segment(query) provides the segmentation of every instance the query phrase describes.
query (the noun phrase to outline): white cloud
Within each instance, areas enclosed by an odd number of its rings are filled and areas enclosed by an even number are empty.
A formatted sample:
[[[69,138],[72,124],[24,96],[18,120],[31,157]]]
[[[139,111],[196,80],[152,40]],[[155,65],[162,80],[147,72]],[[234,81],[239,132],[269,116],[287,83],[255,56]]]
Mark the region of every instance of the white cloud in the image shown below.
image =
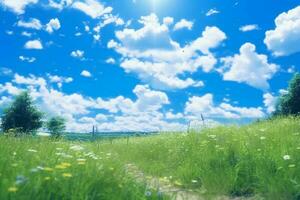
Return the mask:
[[[70,55],[75,58],[83,58],[84,54],[84,51],[80,50],[74,50],[76,51],[72,51]]]
[[[114,58],[108,58],[106,61],[106,63],[111,64],[115,64],[116,62]]]
[[[175,24],[174,29],[174,30],[178,30],[186,28],[186,29],[191,30],[192,30],[193,24],[195,24],[191,21],[189,21],[185,19],[181,19],[180,21]]]
[[[144,131],[167,130],[173,130],[184,129],[186,125],[176,122],[169,123],[165,121],[164,114],[160,111],[164,105],[169,104],[168,96],[163,92],[152,90],[146,85],[137,85],[133,90],[133,92],[136,96],[136,100],[132,100],[121,96],[105,100],[101,98],[96,98],[86,97],[80,94],[75,93],[71,94],[66,94],[51,87],[51,85],[44,78],[33,76],[26,77],[16,74],[13,80],[3,85],[0,84],[0,93],[9,95],[3,95],[0,100],[0,106],[11,99],[12,95],[18,94],[22,89],[28,89],[31,95],[40,108],[47,113],[47,116],[59,115],[67,119],[67,131],[85,132],[89,132],[93,125],[97,125],[99,131]],[[54,83],[59,82],[62,77],[48,75],[49,80]]]
[[[236,107],[224,102],[218,105],[215,105],[213,99],[213,95],[209,93],[202,96],[194,96],[189,98],[188,102],[186,102],[185,111],[186,114],[190,114],[196,116],[201,117],[201,113],[205,118],[211,118],[215,119],[219,118],[230,119],[253,118],[259,118],[264,117],[264,114],[261,107],[256,108]]]
[[[28,21],[24,21],[22,20],[18,21],[17,26],[27,28],[39,30],[42,29],[42,25],[39,19],[34,18],[30,18]]]
[[[49,0],[49,6],[56,9],[61,10],[66,7],[70,6],[73,2],[73,0],[58,0],[60,1],[54,0]]]
[[[1,0],[0,3],[3,6],[16,13],[17,14],[24,14],[25,10],[26,7],[31,4],[35,4],[39,1],[37,0]]]
[[[55,18],[56,19],[51,19],[47,25],[46,23],[46,31],[51,34],[52,33],[56,30],[59,30],[61,26],[60,23],[59,19]]]
[[[17,87],[13,86],[12,83],[8,82],[4,84],[5,85],[0,84],[0,94],[6,92],[10,95],[18,95],[22,90]]]
[[[214,15],[220,13],[217,9],[213,8],[214,9],[210,9],[206,14],[206,16],[209,16]]]
[[[166,119],[174,120],[179,119],[184,119],[184,115],[181,113],[177,113],[175,114],[171,112],[167,112],[165,115]]]
[[[47,74],[47,75],[49,79],[50,83],[56,83],[59,88],[61,88],[64,82],[65,83],[69,83],[73,81],[73,78],[71,77],[64,77],[56,75]]]
[[[275,56],[286,56],[300,51],[300,6],[283,13],[276,17],[275,21],[275,25],[276,25],[275,29],[273,30],[266,31],[266,35],[264,41],[270,51],[272,51]]]
[[[270,93],[265,93],[263,96],[264,100],[263,102],[267,110],[267,113],[271,114],[272,113],[275,111],[276,103],[278,98],[274,96]]]
[[[166,17],[164,18],[163,19],[163,23],[168,26],[174,23],[174,18],[170,17]]]
[[[31,63],[36,61],[36,59],[37,58],[33,57],[19,56],[19,58],[21,61],[25,61]]]
[[[35,49],[39,50],[43,49],[43,46],[40,40],[31,40],[27,42],[26,42],[24,46],[25,49]]]
[[[196,81],[188,77],[183,79],[183,77],[187,76],[201,68],[206,72],[208,72],[212,70],[217,61],[209,50],[218,47],[223,40],[227,37],[221,30],[216,27],[208,27],[202,32],[202,36],[182,47],[177,42],[172,40],[170,36],[170,29],[164,24],[160,24],[158,17],[154,14],[141,17],[142,18],[138,21],[144,26],[138,30],[126,28],[121,31],[116,31],[116,36],[120,43],[112,40],[107,44],[108,48],[114,48],[123,58],[120,66],[128,73],[136,73],[140,79],[155,88],[164,89],[181,89],[192,86],[200,86],[201,81]]]
[[[77,1],[72,4],[72,7],[81,11],[93,18],[97,18],[105,14],[113,12],[111,7],[105,7],[99,2],[95,0],[85,0],[83,1]]]
[[[12,75],[13,71],[9,68],[5,67],[0,67],[0,76],[4,76],[2,75],[7,76]]]
[[[84,70],[81,72],[81,76],[87,77],[91,77],[92,76],[90,72],[86,70]]]
[[[250,25],[245,25],[240,27],[239,30],[243,32],[247,32],[257,30],[259,29],[259,26],[256,24],[248,24]]]
[[[25,31],[24,30],[21,34],[22,36],[31,37],[32,35],[33,34]]]
[[[225,68],[229,68],[223,74],[223,79],[226,80],[236,81],[240,83],[242,82],[246,83],[251,86],[261,89],[265,90],[269,88],[268,80],[272,78],[272,76],[279,70],[279,66],[275,64],[269,63],[266,55],[262,54],[256,54],[256,46],[250,43],[246,43],[240,47],[240,54],[237,54],[231,57],[221,58],[222,62],[225,64]]]
[[[46,82],[43,78],[34,76],[35,75],[30,75],[29,77],[25,77],[18,74],[16,74],[14,75],[14,79],[15,80],[11,81],[17,84],[21,84],[35,86],[46,86]]]

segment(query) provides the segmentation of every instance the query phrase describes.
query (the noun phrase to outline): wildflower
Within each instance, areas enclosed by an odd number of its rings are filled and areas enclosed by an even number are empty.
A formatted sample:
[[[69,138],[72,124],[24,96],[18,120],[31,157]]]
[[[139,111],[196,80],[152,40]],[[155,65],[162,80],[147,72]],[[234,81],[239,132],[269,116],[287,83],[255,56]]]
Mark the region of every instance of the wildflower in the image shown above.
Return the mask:
[[[177,186],[182,186],[182,183],[179,181],[177,180],[173,183]]]
[[[70,163],[64,162],[60,164],[66,167],[70,167],[72,165]]]
[[[16,177],[16,182],[14,182],[18,185],[25,183],[27,180],[27,178],[25,176],[21,175],[20,175]]]
[[[32,168],[30,171],[34,173],[44,169],[43,167],[39,166],[35,167],[37,168]]]
[[[14,187],[9,187],[8,190],[8,192],[12,192],[13,193],[18,191],[18,188],[13,186]]]
[[[199,181],[195,180],[191,180],[192,183],[197,183]]]
[[[44,171],[52,172],[53,170],[53,168],[47,167],[43,168]]]
[[[290,168],[295,168],[297,166],[295,164],[291,164],[287,166]]]
[[[214,139],[218,136],[214,135],[208,135],[208,137],[209,137],[213,139]]]
[[[30,152],[37,153],[37,150],[33,149],[29,149],[26,151]]]
[[[77,151],[82,151],[84,148],[82,146],[78,145],[73,145],[69,148],[72,150]]]
[[[261,140],[265,140],[267,138],[263,136],[260,137]]]
[[[285,160],[290,160],[291,159],[290,155],[284,155],[283,158]]]
[[[145,197],[146,196],[148,197],[152,195],[151,191],[146,191],[145,193]]]
[[[70,173],[63,173],[62,176],[67,178],[71,178],[72,176],[72,174]]]

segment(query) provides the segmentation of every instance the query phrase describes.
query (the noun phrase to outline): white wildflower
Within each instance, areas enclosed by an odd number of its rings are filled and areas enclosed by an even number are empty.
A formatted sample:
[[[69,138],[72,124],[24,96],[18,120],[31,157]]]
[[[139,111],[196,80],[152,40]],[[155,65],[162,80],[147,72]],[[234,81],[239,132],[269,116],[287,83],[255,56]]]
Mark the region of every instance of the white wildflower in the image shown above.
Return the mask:
[[[290,160],[291,159],[290,155],[284,155],[283,158],[285,160]]]

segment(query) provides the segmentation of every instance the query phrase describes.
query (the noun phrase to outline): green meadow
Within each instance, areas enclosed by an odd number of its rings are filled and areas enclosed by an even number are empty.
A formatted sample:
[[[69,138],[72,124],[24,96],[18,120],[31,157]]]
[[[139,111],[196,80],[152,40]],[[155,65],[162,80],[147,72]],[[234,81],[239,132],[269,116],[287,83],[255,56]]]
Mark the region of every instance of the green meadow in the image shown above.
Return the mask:
[[[154,187],[148,183],[155,179],[163,185],[168,185],[172,188],[178,188],[182,191],[188,191],[198,195],[200,199],[217,199],[221,197],[228,199],[282,199],[295,200],[300,199],[300,118],[289,117],[263,121],[240,127],[236,126],[224,126],[206,129],[199,131],[193,130],[188,133],[161,133],[155,136],[141,137],[133,137],[128,139],[104,140],[99,140],[88,142],[71,141],[62,139],[56,140],[50,138],[28,137],[9,137],[4,135],[0,137],[0,199],[104,199],[108,200],[119,199],[177,199],[167,192],[161,191],[159,187]],[[128,166],[133,166],[145,175],[144,179],[134,173],[138,172],[129,172]]]

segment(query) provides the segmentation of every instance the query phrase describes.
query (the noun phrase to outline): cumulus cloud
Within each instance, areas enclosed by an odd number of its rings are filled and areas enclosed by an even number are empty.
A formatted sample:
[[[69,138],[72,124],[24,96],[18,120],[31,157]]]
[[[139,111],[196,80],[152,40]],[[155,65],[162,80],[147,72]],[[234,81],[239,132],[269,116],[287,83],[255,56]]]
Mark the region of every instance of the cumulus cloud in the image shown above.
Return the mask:
[[[269,88],[268,80],[272,78],[274,74],[278,71],[279,67],[278,65],[268,62],[268,57],[265,55],[256,53],[256,46],[250,43],[246,43],[240,47],[240,53],[235,55],[231,57],[227,57],[220,59],[225,65],[226,70],[223,74],[223,79],[225,80],[236,81],[240,83],[244,82],[253,87],[265,90]]]
[[[132,29],[126,28],[121,31],[116,31],[116,36],[119,42],[113,40],[109,41],[107,45],[108,47],[116,50],[123,58],[120,66],[128,73],[136,73],[140,79],[155,88],[162,89],[181,89],[193,86],[200,86],[201,81],[196,81],[188,77],[184,78],[183,77],[195,72],[201,68],[206,72],[208,72],[212,70],[217,61],[210,50],[219,46],[222,41],[226,39],[226,34],[216,27],[206,27],[201,36],[195,40],[182,47],[170,37],[170,30],[166,24],[160,24],[158,17],[154,14],[142,17],[138,22],[144,26],[139,29]]]
[[[61,26],[59,19],[55,18],[56,19],[51,19],[47,25],[46,23],[46,31],[51,34],[52,33],[56,30],[59,30]]]
[[[112,11],[112,7],[106,7],[101,3],[99,1],[93,0],[86,0],[82,1],[77,1],[72,4],[72,7],[79,10],[83,12],[87,15],[95,19],[105,14],[113,12]]]
[[[59,1],[55,0],[50,0],[49,3],[49,7],[51,7],[56,9],[61,10],[66,7],[70,6],[73,2],[73,0],[57,0]]]
[[[61,88],[63,85],[63,83],[70,83],[74,80],[73,79],[72,77],[64,77],[56,75],[47,74],[47,76],[49,80],[50,83],[56,83],[59,88]]]
[[[192,30],[193,24],[195,24],[191,21],[189,21],[185,19],[181,19],[180,21],[175,24],[174,29],[174,30],[178,30],[186,28],[186,29],[191,30]]]
[[[43,26],[42,25],[39,19],[34,18],[30,18],[28,21],[24,21],[22,20],[18,21],[17,26],[27,28],[38,30],[42,29]]]
[[[91,77],[92,76],[90,72],[86,70],[84,70],[81,72],[81,76],[87,77]]]
[[[14,12],[19,15],[22,14],[24,14],[25,10],[26,7],[31,4],[35,4],[39,1],[37,0],[1,0],[0,3],[2,6]]]
[[[93,125],[97,125],[99,131],[147,131],[170,130],[176,130],[185,128],[185,125],[177,122],[167,122],[164,115],[161,111],[163,106],[170,103],[167,95],[163,92],[152,90],[146,85],[138,85],[133,89],[133,93],[136,97],[134,100],[120,96],[108,99],[86,97],[77,93],[66,94],[53,88],[50,83],[56,83],[68,79],[55,75],[48,75],[49,80],[31,75],[27,77],[15,74],[14,79],[4,85],[0,84],[0,92],[2,97],[0,99],[0,106],[11,99],[12,95],[16,95],[22,90],[28,90],[35,101],[42,110],[47,113],[47,116],[58,115],[67,119],[67,131],[86,132],[90,131]]]
[[[239,30],[243,32],[247,32],[257,30],[259,29],[259,26],[256,24],[248,24],[250,25],[245,25],[240,27]]]
[[[288,11],[289,12],[284,12],[277,16],[275,20],[275,24],[276,26],[274,30],[272,30],[266,31],[264,42],[267,46],[270,51],[276,56],[286,56],[300,51],[300,45],[299,47],[300,41],[300,6],[299,6],[295,8]]]
[[[267,113],[271,114],[272,113],[275,111],[277,100],[279,98],[274,96],[270,93],[265,93],[263,96],[264,101],[263,102],[267,110]]]
[[[29,40],[31,41],[27,41],[24,46],[25,49],[35,49],[39,50],[43,49],[43,46],[40,40]]]
[[[109,64],[115,64],[116,62],[114,58],[108,58],[107,60],[106,58],[106,63]]]
[[[185,113],[200,117],[202,113],[206,118],[216,118],[214,119],[220,118],[231,119],[252,118],[260,118],[264,117],[264,113],[260,107],[256,108],[239,107],[233,106],[227,103],[223,102],[221,104],[217,105],[214,104],[213,95],[209,93],[202,96],[194,96],[189,98],[188,102],[186,102],[185,109]]]

